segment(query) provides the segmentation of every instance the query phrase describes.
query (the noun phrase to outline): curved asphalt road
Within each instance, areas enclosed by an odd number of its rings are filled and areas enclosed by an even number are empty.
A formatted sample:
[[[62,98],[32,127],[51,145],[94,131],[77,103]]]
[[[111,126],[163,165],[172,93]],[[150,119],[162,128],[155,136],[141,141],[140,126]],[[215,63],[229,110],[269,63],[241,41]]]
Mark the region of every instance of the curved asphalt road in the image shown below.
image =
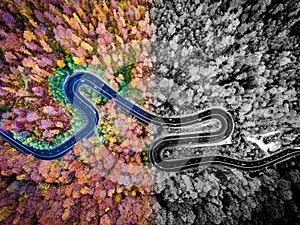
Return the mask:
[[[176,128],[190,126],[205,121],[213,119],[218,120],[221,125],[218,131],[207,133],[189,133],[169,135],[155,140],[150,149],[149,154],[150,160],[155,167],[161,170],[168,171],[178,171],[194,167],[214,164],[232,167],[247,170],[257,170],[274,163],[278,163],[295,155],[300,153],[300,148],[296,148],[286,149],[260,160],[251,161],[247,161],[221,156],[203,156],[187,159],[171,160],[167,160],[162,157],[163,150],[170,147],[196,145],[204,146],[225,144],[230,137],[234,129],[234,123],[230,114],[224,108],[212,108],[202,111],[197,114],[180,117],[172,117],[164,118],[146,111],[129,100],[121,96],[102,79],[90,72],[79,71],[68,77],[65,82],[63,88],[64,92],[69,103],[80,110],[86,121],[85,125],[67,140],[53,149],[49,150],[42,150],[24,145],[21,142],[14,138],[12,132],[0,130],[0,135],[3,139],[22,152],[28,154],[33,154],[36,158],[41,159],[50,160],[60,158],[73,148],[76,142],[94,135],[99,119],[99,113],[92,103],[80,94],[79,87],[83,84],[88,85],[105,97],[114,100],[117,105],[142,121],[146,123],[152,123],[158,126],[164,126]]]

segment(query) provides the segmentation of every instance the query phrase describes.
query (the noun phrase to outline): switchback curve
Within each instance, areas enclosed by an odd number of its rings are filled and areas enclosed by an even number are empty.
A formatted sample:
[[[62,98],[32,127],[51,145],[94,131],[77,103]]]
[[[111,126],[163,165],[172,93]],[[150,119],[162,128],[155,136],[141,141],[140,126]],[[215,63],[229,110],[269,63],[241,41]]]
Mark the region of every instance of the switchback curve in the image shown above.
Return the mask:
[[[142,121],[146,123],[151,123],[160,126],[179,128],[186,127],[209,120],[214,119],[219,121],[221,125],[217,131],[206,133],[199,133],[199,132],[169,135],[155,140],[150,148],[149,155],[150,161],[156,168],[166,171],[178,171],[202,165],[214,164],[227,166],[245,170],[255,170],[260,169],[273,163],[277,163],[300,153],[300,148],[295,148],[287,149],[260,160],[248,161],[221,156],[200,156],[195,158],[175,160],[176,161],[165,160],[161,157],[161,153],[166,147],[183,146],[194,144],[206,146],[213,145],[226,144],[226,140],[230,139],[232,133],[234,129],[234,123],[230,114],[224,109],[220,107],[209,108],[196,114],[179,117],[162,117],[149,112],[145,110],[129,100],[121,96],[102,79],[91,72],[79,71],[66,78],[63,89],[68,102],[74,107],[78,108],[84,116],[86,122],[83,127],[71,136],[63,143],[50,150],[43,150],[24,145],[19,140],[15,139],[11,131],[0,130],[0,137],[25,154],[31,154],[40,159],[51,160],[59,158],[66,154],[78,142],[85,138],[91,137],[95,132],[99,119],[99,114],[97,110],[91,102],[80,94],[79,89],[82,84],[86,84],[94,89],[103,96],[111,100],[114,100],[117,105]]]

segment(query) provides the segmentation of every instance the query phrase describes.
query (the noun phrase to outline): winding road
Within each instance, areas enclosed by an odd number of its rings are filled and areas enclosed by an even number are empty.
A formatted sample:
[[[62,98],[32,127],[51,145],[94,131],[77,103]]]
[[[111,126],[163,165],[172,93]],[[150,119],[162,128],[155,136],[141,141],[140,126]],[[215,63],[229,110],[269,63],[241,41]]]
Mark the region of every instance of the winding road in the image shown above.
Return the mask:
[[[26,154],[33,154],[37,159],[51,160],[56,159],[61,157],[71,150],[76,143],[95,134],[99,118],[99,113],[93,104],[87,99],[80,94],[79,89],[81,85],[86,84],[108,99],[114,100],[117,105],[140,120],[146,123],[151,123],[158,126],[178,128],[191,126],[206,121],[214,119],[220,122],[220,128],[216,131],[204,133],[197,132],[168,135],[155,140],[151,146],[149,152],[149,157],[151,162],[157,169],[165,171],[178,171],[199,166],[206,166],[211,164],[236,168],[244,170],[259,170],[266,166],[283,161],[297,154],[300,154],[300,148],[293,148],[285,149],[263,159],[248,161],[218,155],[212,156],[201,156],[193,158],[172,160],[165,159],[161,154],[166,148],[182,146],[209,146],[227,144],[230,139],[234,129],[234,122],[230,114],[224,109],[220,107],[209,108],[196,114],[179,117],[162,117],[149,112],[145,110],[129,100],[121,96],[102,79],[98,76],[90,72],[83,71],[79,71],[66,78],[63,88],[66,97],[69,103],[74,107],[79,109],[83,115],[86,122],[83,127],[74,134],[63,143],[50,150],[44,150],[38,149],[24,145],[18,140],[13,137],[13,133],[9,131],[0,130],[0,137],[17,149]]]

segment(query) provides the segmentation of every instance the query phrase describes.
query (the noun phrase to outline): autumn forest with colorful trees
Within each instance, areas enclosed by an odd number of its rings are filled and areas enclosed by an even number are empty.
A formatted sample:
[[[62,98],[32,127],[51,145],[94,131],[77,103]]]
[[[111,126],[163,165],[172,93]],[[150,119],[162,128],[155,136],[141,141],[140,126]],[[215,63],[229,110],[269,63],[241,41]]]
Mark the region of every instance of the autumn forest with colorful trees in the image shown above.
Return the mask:
[[[297,1],[269,0],[258,1],[170,0],[2,0],[0,4],[0,129],[13,132],[14,138],[19,140],[25,145],[45,151],[49,151],[65,141],[85,124],[84,116],[67,101],[63,88],[65,79],[77,71],[90,71],[104,80],[121,95],[131,100],[147,110],[163,116],[179,116],[196,112],[214,106],[224,106],[234,118],[235,128],[230,145],[211,147],[206,151],[246,160],[259,159],[287,146],[299,146],[300,94],[299,80],[300,56],[300,6]],[[89,86],[82,85],[80,93],[92,102],[98,111],[100,118],[95,135],[76,143],[72,150],[58,160],[40,160],[19,151],[0,138],[0,224],[53,224],[150,225],[154,224],[225,225],[295,225],[300,224],[300,163],[299,156],[282,163],[252,173],[228,168],[208,167],[170,173],[159,171],[151,166],[148,155],[150,146],[157,133],[162,134],[170,130],[159,130],[138,120]],[[184,154],[191,155],[190,148],[182,148]]]
[[[120,49],[130,43],[130,48],[127,53],[122,50],[122,54],[142,54],[144,50],[138,48],[150,39],[152,30],[149,20],[149,4],[136,1],[46,1],[5,1],[0,3],[1,9],[0,47],[3,54],[1,62],[0,87],[0,104],[1,128],[13,131],[16,137],[25,144],[47,151],[63,141],[85,123],[80,113],[68,104],[62,91],[62,86],[65,78],[76,70],[92,70],[104,79],[124,96],[132,96],[139,101],[140,105],[151,110],[152,65],[150,61],[136,62],[134,56],[126,62],[120,60]],[[0,223],[11,224],[48,224],[49,220],[56,224],[133,224],[137,223],[152,224],[153,188],[151,184],[152,175],[144,168],[148,161],[145,151],[150,132],[146,126],[116,107],[110,102],[88,87],[82,87],[81,92],[96,105],[101,117],[97,136],[76,144],[73,150],[60,160],[50,161],[40,161],[31,156],[22,154],[1,141],[0,180],[1,193],[0,214]]]

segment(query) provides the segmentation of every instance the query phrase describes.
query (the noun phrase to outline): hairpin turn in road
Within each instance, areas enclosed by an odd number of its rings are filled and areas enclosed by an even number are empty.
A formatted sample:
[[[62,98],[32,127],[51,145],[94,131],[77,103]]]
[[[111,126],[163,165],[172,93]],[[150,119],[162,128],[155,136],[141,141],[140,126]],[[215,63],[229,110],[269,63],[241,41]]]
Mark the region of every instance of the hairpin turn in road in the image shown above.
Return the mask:
[[[19,140],[15,139],[11,131],[0,130],[0,136],[7,142],[20,151],[26,154],[33,154],[37,159],[51,160],[59,158],[66,154],[75,144],[83,139],[94,136],[99,119],[99,113],[93,104],[87,99],[80,94],[79,89],[82,84],[86,84],[94,89],[103,96],[111,100],[114,100],[117,105],[142,121],[146,123],[151,123],[160,126],[178,128],[191,126],[206,121],[213,119],[219,121],[220,126],[217,131],[202,133],[198,132],[177,134],[168,135],[155,140],[151,146],[149,152],[149,157],[151,162],[157,169],[165,171],[179,171],[199,166],[218,165],[236,168],[246,170],[257,170],[269,165],[283,161],[297,154],[300,154],[300,148],[291,148],[285,149],[263,159],[249,161],[231,158],[219,155],[213,156],[201,156],[187,159],[169,160],[162,157],[162,152],[167,148],[181,146],[197,145],[198,146],[210,146],[224,144],[230,139],[234,129],[234,122],[231,115],[224,109],[220,107],[209,108],[196,114],[179,117],[162,117],[149,112],[145,110],[129,100],[120,95],[103,80],[91,72],[79,71],[66,78],[63,89],[68,102],[74,107],[80,110],[85,119],[85,123],[83,127],[71,136],[64,142],[52,149],[47,150],[43,150],[24,145]]]

